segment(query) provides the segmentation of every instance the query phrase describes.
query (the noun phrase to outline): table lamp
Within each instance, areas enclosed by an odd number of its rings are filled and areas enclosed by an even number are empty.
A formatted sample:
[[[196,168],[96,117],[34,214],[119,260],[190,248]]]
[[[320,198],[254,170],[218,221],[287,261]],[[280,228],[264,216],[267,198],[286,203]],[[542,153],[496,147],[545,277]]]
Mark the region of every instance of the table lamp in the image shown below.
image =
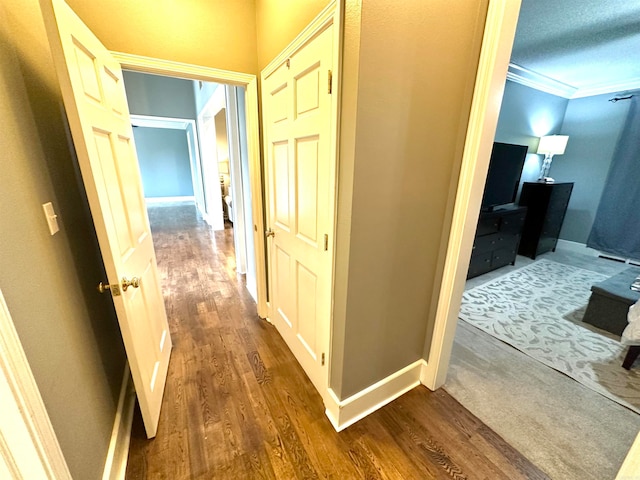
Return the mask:
[[[545,156],[538,180],[538,182],[553,183],[554,179],[548,176],[552,161],[554,155],[559,155],[564,154],[569,137],[566,135],[551,135],[542,137],[541,136],[536,154],[544,154]]]

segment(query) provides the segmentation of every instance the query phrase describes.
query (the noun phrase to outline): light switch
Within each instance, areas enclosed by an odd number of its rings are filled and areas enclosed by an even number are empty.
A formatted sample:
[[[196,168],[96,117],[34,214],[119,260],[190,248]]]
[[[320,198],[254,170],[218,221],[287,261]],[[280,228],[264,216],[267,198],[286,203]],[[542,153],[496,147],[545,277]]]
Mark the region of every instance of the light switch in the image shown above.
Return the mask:
[[[42,205],[51,235],[53,235],[59,231],[59,226],[57,220],[57,215],[54,210],[51,201]]]

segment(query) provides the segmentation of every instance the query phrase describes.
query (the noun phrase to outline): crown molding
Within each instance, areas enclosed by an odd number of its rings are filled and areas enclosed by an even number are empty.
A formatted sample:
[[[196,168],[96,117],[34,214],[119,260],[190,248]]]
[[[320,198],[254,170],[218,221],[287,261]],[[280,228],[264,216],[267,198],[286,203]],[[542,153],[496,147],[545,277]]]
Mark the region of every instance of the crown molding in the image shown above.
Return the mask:
[[[605,94],[621,93],[640,89],[640,78],[634,78],[622,82],[602,84],[579,89],[572,98],[580,98]]]
[[[573,98],[578,89],[572,86],[563,83],[533,71],[512,63],[510,63],[508,68],[507,79],[540,91],[568,99]]]
[[[621,82],[599,84],[581,88],[574,87],[510,62],[506,79],[516,83],[547,93],[568,99],[574,99],[606,94],[618,93],[640,89],[640,78],[635,78]]]

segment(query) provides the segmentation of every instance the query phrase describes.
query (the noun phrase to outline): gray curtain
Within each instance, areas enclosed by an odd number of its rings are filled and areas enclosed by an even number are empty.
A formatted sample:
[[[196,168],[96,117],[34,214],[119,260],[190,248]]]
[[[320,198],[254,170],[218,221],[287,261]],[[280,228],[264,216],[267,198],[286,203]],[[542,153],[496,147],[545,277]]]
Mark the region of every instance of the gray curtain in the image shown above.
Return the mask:
[[[620,139],[617,145],[591,232],[587,241],[589,247],[625,258],[640,259],[640,102],[640,98],[636,95],[629,100],[631,104],[627,119]]]

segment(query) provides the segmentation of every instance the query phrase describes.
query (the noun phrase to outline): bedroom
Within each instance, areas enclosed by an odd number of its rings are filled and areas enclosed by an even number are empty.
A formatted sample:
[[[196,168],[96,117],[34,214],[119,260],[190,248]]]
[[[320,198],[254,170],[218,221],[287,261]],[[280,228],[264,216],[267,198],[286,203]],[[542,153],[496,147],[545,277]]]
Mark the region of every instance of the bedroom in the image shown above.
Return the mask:
[[[566,151],[554,157],[550,173],[557,183],[572,182],[573,187],[555,252],[546,253],[541,259],[572,265],[610,276],[633,265],[597,258],[598,252],[586,246],[618,141],[621,137],[631,104],[630,100],[610,102],[613,97],[626,97],[640,89],[640,65],[624,52],[637,51],[638,35],[631,19],[637,18],[640,4],[634,1],[615,8],[603,6],[598,2],[535,2],[524,0],[500,115],[495,141],[528,146],[521,182],[536,182],[544,156],[535,154],[541,136],[553,134],[569,135]],[[640,427],[640,421],[635,413],[616,404],[612,407],[620,415],[614,423],[601,408],[611,402],[595,394],[592,408],[588,407],[591,391],[569,401],[561,395],[576,395],[582,387],[568,378],[552,379],[546,376],[545,369],[564,376],[525,355],[522,360],[513,361],[515,349],[493,337],[486,341],[469,333],[463,322],[459,322],[447,389],[468,408],[521,449],[525,454],[554,478],[609,478]],[[533,263],[531,259],[519,255],[514,265],[475,278],[467,283],[468,290]],[[626,421],[628,433],[621,433],[617,425]],[[481,352],[470,347],[474,342],[486,350]],[[572,391],[571,382],[579,386]]]

